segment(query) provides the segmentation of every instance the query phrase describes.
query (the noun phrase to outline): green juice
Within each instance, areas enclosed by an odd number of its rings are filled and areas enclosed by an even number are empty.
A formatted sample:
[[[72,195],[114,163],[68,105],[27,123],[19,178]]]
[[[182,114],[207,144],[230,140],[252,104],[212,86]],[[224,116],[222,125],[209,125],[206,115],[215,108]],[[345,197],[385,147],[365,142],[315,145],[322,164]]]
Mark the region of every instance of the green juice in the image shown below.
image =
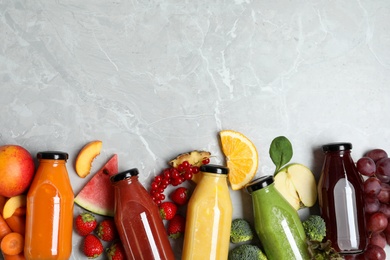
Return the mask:
[[[256,232],[260,239],[268,259],[273,260],[290,260],[288,259],[301,260],[310,259],[306,242],[306,236],[301,221],[297,212],[274,187],[274,181],[272,176],[265,176],[251,182],[247,187],[248,192],[252,194],[255,228]]]

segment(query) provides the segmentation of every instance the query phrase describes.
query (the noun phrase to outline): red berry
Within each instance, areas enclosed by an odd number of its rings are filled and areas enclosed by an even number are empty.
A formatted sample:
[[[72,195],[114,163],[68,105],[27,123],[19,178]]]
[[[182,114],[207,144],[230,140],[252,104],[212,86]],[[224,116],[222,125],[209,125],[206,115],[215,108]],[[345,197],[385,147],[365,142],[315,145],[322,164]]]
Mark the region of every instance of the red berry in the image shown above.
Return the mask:
[[[160,175],[156,176],[154,180],[155,180],[156,184],[157,183],[161,182],[162,178],[162,177],[163,176]]]
[[[182,165],[184,168],[185,169],[189,168],[190,167],[190,163],[188,161],[184,161],[183,160]]]
[[[205,164],[203,165],[208,164],[210,163],[210,159],[208,158],[206,158],[202,160],[202,164]]]
[[[126,258],[123,246],[119,240],[117,240],[113,242],[110,247],[106,249],[106,253],[109,260],[125,260]]]
[[[75,228],[78,234],[82,236],[85,236],[90,233],[96,228],[97,224],[97,222],[95,216],[90,213],[86,212],[85,212],[78,215],[75,220]]]
[[[110,218],[109,219],[105,219],[100,222],[97,229],[97,236],[104,241],[113,241],[116,237],[117,239],[117,232],[114,220]]]
[[[84,239],[83,246],[83,253],[89,258],[95,258],[101,255],[103,251],[103,246],[99,238],[92,234],[88,234]]]
[[[170,220],[176,215],[177,210],[177,206],[174,203],[170,202],[164,202],[160,204],[159,208],[160,216],[163,218],[161,219]]]
[[[177,214],[169,221],[167,229],[168,235],[170,238],[175,239],[181,237],[184,232],[185,226],[185,218],[181,215]]]
[[[189,193],[187,188],[183,187],[180,187],[176,189],[170,194],[170,199],[171,197],[172,201],[179,205],[183,205],[187,203],[189,198]]]

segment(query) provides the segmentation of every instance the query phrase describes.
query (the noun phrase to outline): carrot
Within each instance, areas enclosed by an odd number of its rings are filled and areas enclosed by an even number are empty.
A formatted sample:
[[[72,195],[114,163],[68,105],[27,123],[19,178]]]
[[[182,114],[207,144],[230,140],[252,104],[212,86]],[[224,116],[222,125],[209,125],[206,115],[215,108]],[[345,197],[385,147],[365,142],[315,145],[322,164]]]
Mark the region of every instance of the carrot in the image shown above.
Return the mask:
[[[0,217],[0,240],[1,242],[3,238],[8,234],[12,232],[12,231],[2,216],[1,214]]]
[[[25,231],[26,219],[24,215],[23,216],[19,216],[15,214],[5,220],[6,222],[13,232],[15,232],[19,233],[23,235],[25,234]]]
[[[15,232],[11,232],[5,236],[1,242],[0,246],[3,253],[7,255],[15,255],[19,254],[23,251],[24,247],[24,239],[23,235],[20,234]]]
[[[25,216],[26,214],[26,207],[25,206],[17,208],[13,214],[13,215],[20,216]]]
[[[26,259],[23,252],[20,253],[15,255],[8,255],[3,253],[4,260],[24,260]]]

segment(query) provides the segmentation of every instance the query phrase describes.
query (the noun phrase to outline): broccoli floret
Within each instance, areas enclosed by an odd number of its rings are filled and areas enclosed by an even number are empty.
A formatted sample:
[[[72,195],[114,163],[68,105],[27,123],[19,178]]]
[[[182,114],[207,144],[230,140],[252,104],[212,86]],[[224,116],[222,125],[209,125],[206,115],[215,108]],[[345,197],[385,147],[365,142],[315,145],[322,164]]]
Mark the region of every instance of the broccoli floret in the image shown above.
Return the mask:
[[[255,245],[245,244],[236,247],[229,252],[228,260],[267,260],[267,259],[266,255],[262,252],[260,248]]]
[[[248,241],[253,239],[253,232],[251,226],[247,220],[241,218],[237,218],[232,221],[232,226],[230,230],[230,241],[235,244]]]
[[[317,215],[310,215],[306,220],[302,222],[303,227],[305,232],[308,239],[312,241],[316,241],[321,242],[324,238],[326,234],[326,227],[324,219],[321,216]]]
[[[232,243],[239,243],[248,241],[253,239],[253,232],[249,222],[241,218],[239,218],[233,220],[231,226],[230,238]]]

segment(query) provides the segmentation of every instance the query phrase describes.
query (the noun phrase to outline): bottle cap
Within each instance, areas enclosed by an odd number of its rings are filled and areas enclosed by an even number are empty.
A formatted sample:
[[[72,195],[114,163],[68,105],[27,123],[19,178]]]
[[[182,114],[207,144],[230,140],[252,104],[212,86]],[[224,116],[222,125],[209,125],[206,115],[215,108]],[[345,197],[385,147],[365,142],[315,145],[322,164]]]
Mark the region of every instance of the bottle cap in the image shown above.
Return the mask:
[[[268,176],[263,176],[256,179],[252,181],[245,186],[247,191],[250,193],[254,192],[255,191],[266,187],[273,183],[274,183],[274,177],[271,175],[266,175]]]
[[[68,153],[63,152],[59,151],[44,151],[42,152],[38,152],[37,154],[37,158],[40,159],[58,160],[65,160],[65,162],[68,158]]]
[[[322,146],[323,152],[327,152],[330,151],[330,152],[334,151],[338,151],[351,150],[352,148],[352,144],[350,143],[345,143],[339,142],[341,143],[333,143],[327,144]]]
[[[200,166],[199,170],[203,172],[205,172],[217,174],[228,174],[229,172],[229,168],[219,165],[209,164],[204,165]]]
[[[122,180],[128,179],[134,176],[137,176],[139,173],[137,168],[133,168],[116,174],[110,177],[111,184]]]

